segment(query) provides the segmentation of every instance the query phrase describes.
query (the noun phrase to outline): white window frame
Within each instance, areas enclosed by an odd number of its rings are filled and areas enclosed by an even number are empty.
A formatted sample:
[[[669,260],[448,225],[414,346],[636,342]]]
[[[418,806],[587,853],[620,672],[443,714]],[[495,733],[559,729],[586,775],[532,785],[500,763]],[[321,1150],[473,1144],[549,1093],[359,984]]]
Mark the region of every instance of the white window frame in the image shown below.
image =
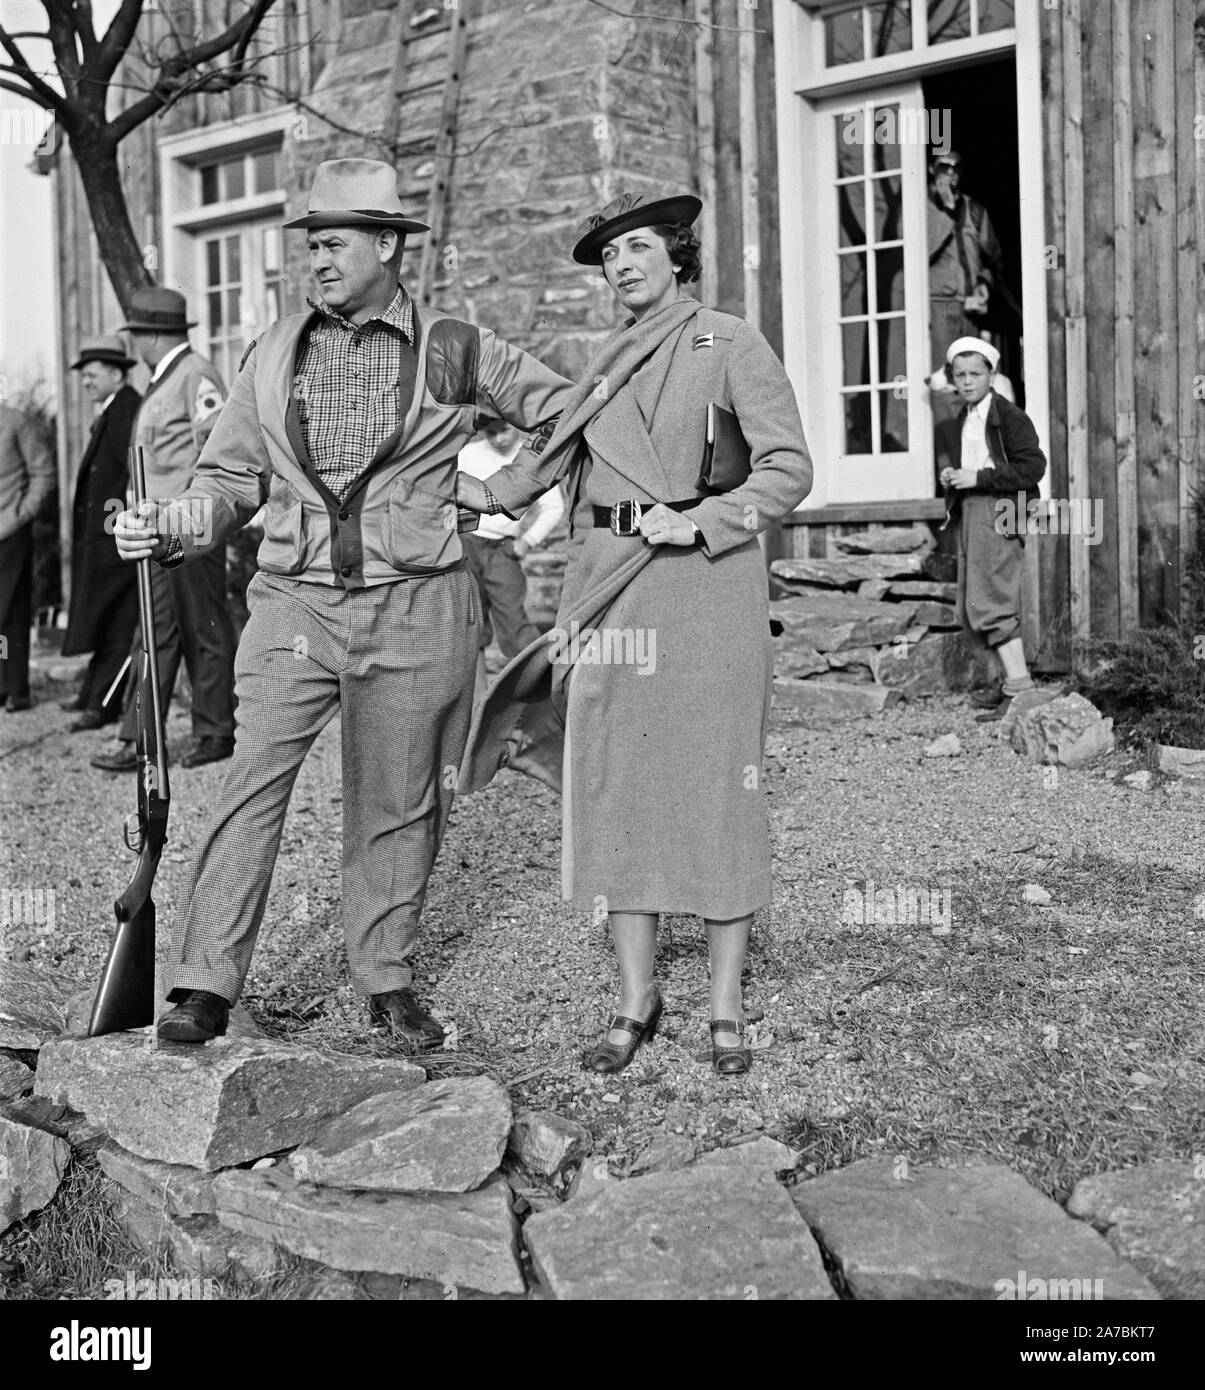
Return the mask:
[[[161,140],[158,148],[163,236],[161,282],[185,294],[192,317],[199,321],[198,334],[208,330],[207,286],[204,259],[204,235],[284,219],[287,200],[286,187],[210,205],[200,203],[200,168],[208,163],[277,146],[281,151],[282,168],[285,137],[294,131],[299,118],[291,108],[280,108],[274,111],[208,126]]]
[[[817,463],[815,488],[804,504],[808,508],[846,500],[834,466],[841,438],[832,434],[832,405],[826,400],[824,358],[826,346],[810,328],[823,278],[814,250],[822,243],[820,219],[827,211],[815,197],[815,185],[804,175],[823,126],[816,105],[827,96],[874,96],[906,79],[919,79],[989,56],[1015,54],[1017,92],[1022,296],[1025,361],[1026,412],[1033,421],[1043,448],[1049,453],[1048,316],[1044,249],[1046,234],[1039,25],[1041,0],[1016,0],[1016,28],[928,46],[923,4],[913,3],[913,51],[833,68],[825,68],[823,11],[834,5],[804,4],[802,0],[773,0],[774,10],[784,362],[794,384],[809,443]],[[932,496],[932,487],[917,496]]]

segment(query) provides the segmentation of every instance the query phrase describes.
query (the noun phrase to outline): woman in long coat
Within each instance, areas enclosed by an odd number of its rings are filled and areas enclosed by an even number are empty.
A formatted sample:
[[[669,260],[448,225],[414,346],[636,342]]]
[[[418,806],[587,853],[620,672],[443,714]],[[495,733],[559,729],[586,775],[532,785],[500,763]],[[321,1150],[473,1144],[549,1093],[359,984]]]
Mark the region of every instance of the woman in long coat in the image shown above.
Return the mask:
[[[483,786],[498,764],[498,744],[514,723],[515,702],[544,694],[547,671],[566,696],[563,882],[565,896],[596,915],[608,914],[621,975],[620,1011],[590,1060],[596,1071],[619,1071],[656,1028],[663,1002],[652,978],[658,913],[702,915],[710,948],[713,1054],[718,1072],[747,1071],[740,978],[753,913],[771,901],[770,852],[761,763],[772,676],[765,565],[756,535],[795,508],[811,489],[812,469],[792,388],[778,357],[751,324],[704,307],[680,289],[699,274],[698,242],[690,228],[702,205],[691,196],[654,200],[627,193],[585,223],[573,254],[582,263],[598,265],[630,317],[602,346],[555,428],[483,484],[461,479],[466,505],[518,515],[533,497],[567,476],[576,546],[567,570],[557,628],[507,667],[475,721],[461,789]],[[734,412],[750,452],[751,471],[745,482],[721,495],[705,495],[699,483],[710,403]]]

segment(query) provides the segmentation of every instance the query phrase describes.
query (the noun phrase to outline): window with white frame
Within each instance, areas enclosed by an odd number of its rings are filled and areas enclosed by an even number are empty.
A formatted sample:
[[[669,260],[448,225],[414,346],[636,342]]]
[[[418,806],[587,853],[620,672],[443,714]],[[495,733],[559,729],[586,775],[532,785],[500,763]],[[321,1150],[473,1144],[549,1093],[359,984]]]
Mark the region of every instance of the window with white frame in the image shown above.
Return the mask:
[[[921,51],[929,47],[1011,28],[1015,22],[1015,0],[860,0],[859,4],[846,2],[824,7],[824,61],[828,69],[896,54]]]
[[[279,112],[207,128],[162,143],[165,224],[169,227],[165,283],[177,285],[186,295],[198,324],[199,345],[228,382],[233,379],[247,345],[284,311],[282,223],[286,199],[283,183],[282,142],[293,116]]]

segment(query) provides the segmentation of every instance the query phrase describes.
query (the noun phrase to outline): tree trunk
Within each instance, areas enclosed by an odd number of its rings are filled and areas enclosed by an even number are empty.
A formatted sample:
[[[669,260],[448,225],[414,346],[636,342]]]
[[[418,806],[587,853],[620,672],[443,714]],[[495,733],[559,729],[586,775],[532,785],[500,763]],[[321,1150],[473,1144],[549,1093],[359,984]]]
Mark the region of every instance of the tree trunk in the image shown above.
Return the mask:
[[[129,314],[131,297],[135,291],[153,285],[154,279],[143,264],[143,253],[134,232],[121,182],[116,147],[102,137],[86,131],[68,138],[80,176],[100,254],[123,312]]]

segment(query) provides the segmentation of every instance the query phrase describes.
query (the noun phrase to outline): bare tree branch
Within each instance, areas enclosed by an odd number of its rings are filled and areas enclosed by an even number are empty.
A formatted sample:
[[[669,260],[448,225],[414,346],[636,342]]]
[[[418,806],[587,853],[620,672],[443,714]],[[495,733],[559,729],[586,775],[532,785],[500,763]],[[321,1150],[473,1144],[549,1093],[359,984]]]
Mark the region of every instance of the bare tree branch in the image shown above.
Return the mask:
[[[94,66],[95,74],[103,80],[112,76],[129,47],[142,12],[142,0],[123,0],[98,47],[98,58]]]
[[[20,48],[4,28],[0,25],[0,44],[12,61],[12,65],[3,69],[24,81],[28,84],[29,90],[20,93],[37,101],[38,104],[60,112],[65,111],[65,104],[62,97],[43,81],[29,65]]]
[[[718,24],[713,22],[687,18],[680,16],[671,16],[639,11],[626,11],[603,0],[588,0],[592,4],[611,13],[627,19],[646,20],[657,23],[676,25],[690,25],[694,27],[718,31],[737,32],[746,32],[739,26]],[[766,34],[767,30],[753,28],[747,32],[757,34]]]
[[[0,89],[6,90],[24,98],[43,109],[57,112],[58,108],[36,95],[27,87],[19,85],[0,76]],[[7,67],[0,67],[0,73],[13,71]]]

